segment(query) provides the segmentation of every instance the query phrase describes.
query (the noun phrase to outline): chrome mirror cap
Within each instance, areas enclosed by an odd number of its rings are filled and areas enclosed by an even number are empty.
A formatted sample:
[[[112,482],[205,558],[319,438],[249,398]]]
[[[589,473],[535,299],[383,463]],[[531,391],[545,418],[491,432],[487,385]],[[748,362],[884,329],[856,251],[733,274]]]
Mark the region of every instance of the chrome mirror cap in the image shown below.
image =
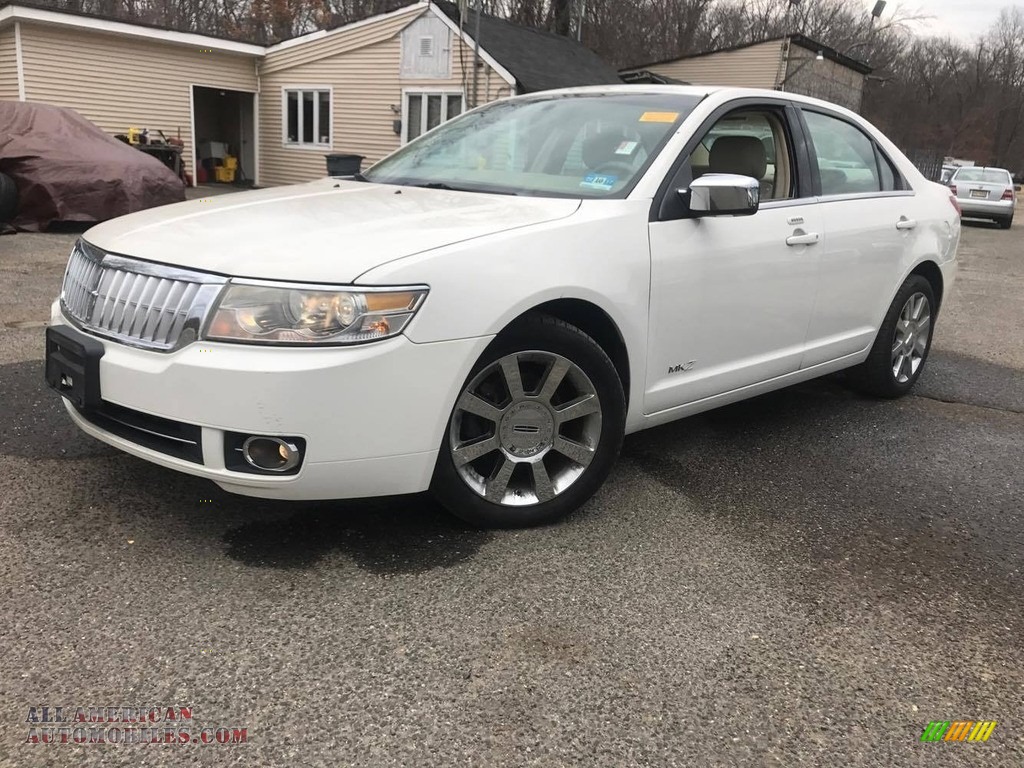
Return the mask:
[[[760,183],[752,177],[734,174],[704,174],[692,182],[688,189],[679,189],[678,193],[685,201],[691,214],[698,217],[730,215],[734,216],[753,215],[759,209]]]

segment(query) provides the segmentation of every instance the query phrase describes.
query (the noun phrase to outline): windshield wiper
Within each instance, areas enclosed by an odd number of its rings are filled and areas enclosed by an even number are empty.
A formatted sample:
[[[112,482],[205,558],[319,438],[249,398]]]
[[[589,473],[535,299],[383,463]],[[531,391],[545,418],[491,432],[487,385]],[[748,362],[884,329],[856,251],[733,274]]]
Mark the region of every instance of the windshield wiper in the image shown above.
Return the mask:
[[[455,186],[444,182],[420,182],[416,183],[406,183],[404,186],[451,191],[461,191],[483,193],[487,194],[516,195],[519,193],[504,190],[486,189],[479,189]]]

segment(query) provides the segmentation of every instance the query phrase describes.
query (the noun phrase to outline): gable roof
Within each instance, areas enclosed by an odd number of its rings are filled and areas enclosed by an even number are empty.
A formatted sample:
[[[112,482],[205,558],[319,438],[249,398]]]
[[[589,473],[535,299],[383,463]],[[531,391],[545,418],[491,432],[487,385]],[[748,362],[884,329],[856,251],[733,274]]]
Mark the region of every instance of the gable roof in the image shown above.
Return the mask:
[[[707,56],[737,51],[771,42],[781,42],[789,41],[791,45],[795,45],[816,53],[821,53],[823,58],[831,60],[864,75],[870,74],[873,70],[870,66],[863,62],[843,54],[831,47],[800,34],[794,34],[786,36],[765,39],[700,53],[678,56],[663,60],[639,64],[621,69],[621,73],[647,69],[653,66],[686,60],[695,59]]]
[[[515,78],[518,92],[523,93],[566,87],[586,85],[619,84],[621,80],[616,70],[590,50],[574,40],[538,29],[520,25],[486,14],[479,14],[479,46]],[[459,6],[449,0],[433,0],[432,4],[455,24],[460,22]],[[477,11],[468,11],[463,22],[463,32],[472,37],[477,31]]]

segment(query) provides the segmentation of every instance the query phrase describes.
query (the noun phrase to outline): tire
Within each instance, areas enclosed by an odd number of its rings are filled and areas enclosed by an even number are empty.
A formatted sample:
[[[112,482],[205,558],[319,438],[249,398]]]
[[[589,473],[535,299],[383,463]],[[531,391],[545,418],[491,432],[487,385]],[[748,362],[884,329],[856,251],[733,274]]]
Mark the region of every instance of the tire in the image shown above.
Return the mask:
[[[998,223],[1001,229],[1009,229],[1012,227],[1013,219],[1012,213],[1010,216],[1002,219],[998,219]]]
[[[922,372],[929,353],[934,329],[936,301],[931,284],[921,275],[910,275],[900,288],[890,306],[866,361],[851,370],[851,378],[856,386],[867,393],[881,398],[896,398],[905,395],[914,385]]]
[[[17,209],[18,197],[18,190],[12,178],[6,174],[0,173],[0,225],[13,221]]]
[[[475,526],[489,528],[518,528],[550,523],[577,509],[599,489],[616,461],[623,439],[626,407],[622,384],[610,358],[594,340],[576,327],[552,317],[538,314],[521,319],[497,336],[481,356],[464,383],[448,421],[431,484],[432,494],[452,513]],[[519,384],[508,385],[518,374]]]

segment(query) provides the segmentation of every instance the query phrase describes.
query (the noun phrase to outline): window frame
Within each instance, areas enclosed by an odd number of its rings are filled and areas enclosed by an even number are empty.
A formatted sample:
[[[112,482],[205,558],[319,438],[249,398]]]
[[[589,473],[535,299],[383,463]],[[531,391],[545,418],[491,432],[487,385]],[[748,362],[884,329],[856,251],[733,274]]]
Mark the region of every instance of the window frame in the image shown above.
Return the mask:
[[[441,111],[444,118],[439,125],[445,123],[450,119],[454,119],[468,111],[465,93],[464,89],[451,87],[427,88],[410,87],[402,89],[401,123],[402,125],[400,139],[401,147],[409,143],[409,102],[411,96],[424,97],[424,105],[421,111],[421,121],[420,132],[416,139],[428,132],[427,123],[428,112],[425,97],[432,96],[442,96]],[[448,98],[455,96],[461,97],[462,107],[460,113],[452,118],[447,117]]]
[[[334,141],[334,97],[333,86],[327,85],[287,85],[281,87],[281,119],[282,147],[287,149],[313,151],[333,150]],[[328,143],[323,143],[315,141],[311,143],[302,141],[303,112],[301,106],[303,92],[311,92],[318,94],[324,92],[328,93]],[[293,142],[288,140],[288,97],[290,93],[297,93],[299,102],[297,134],[299,140]],[[314,106],[314,123],[319,124],[320,98],[316,95],[313,102]],[[318,133],[314,131],[314,138]]]
[[[907,181],[899,167],[884,150],[873,135],[855,122],[843,115],[815,105],[803,104],[795,104],[809,154],[809,170],[817,199],[822,201],[845,200],[855,200],[881,197],[912,196],[916,193]],[[862,134],[873,147],[876,171],[881,184],[883,161],[889,165],[894,175],[894,189],[865,192],[855,192],[824,195],[822,190],[817,152],[810,129],[804,118],[804,112],[814,113],[837,120],[850,126]]]
[[[692,183],[692,171],[689,165],[689,159],[696,147],[710,130],[723,118],[731,113],[739,111],[759,111],[772,112],[778,117],[786,134],[794,168],[790,171],[797,189],[793,198],[766,201],[759,205],[759,209],[766,209],[806,205],[816,201],[810,173],[810,159],[806,131],[796,105],[787,99],[777,98],[742,97],[728,101],[715,109],[691,135],[679,153],[662,182],[652,204],[649,221],[654,222],[675,220],[689,218],[690,214],[674,190]]]

